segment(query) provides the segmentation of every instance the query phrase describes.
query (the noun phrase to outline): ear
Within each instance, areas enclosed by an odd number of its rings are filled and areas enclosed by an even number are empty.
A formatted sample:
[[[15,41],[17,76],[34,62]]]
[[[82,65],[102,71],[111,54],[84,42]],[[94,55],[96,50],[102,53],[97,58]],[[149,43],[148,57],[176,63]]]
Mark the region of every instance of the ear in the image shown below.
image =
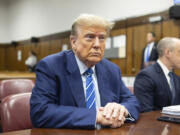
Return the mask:
[[[77,38],[76,36],[70,36],[70,40],[73,51],[74,49],[75,51]]]
[[[172,52],[173,51],[168,48],[166,48],[164,53],[165,53],[166,58],[167,57],[170,57],[172,53]]]

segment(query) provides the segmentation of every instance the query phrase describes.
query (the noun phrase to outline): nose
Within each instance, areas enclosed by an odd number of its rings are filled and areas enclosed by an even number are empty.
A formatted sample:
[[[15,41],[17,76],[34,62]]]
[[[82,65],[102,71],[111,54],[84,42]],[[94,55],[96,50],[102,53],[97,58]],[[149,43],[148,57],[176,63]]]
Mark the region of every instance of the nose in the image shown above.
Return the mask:
[[[96,48],[99,48],[100,46],[100,41],[98,37],[95,38],[94,46],[92,47]]]

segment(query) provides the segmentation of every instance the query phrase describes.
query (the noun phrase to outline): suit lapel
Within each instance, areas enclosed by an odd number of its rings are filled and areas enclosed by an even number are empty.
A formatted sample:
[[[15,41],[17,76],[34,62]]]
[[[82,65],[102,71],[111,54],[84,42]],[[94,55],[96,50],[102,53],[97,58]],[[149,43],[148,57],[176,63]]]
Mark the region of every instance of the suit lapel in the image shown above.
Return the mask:
[[[178,101],[177,97],[180,97],[176,95],[179,95],[179,93],[178,89],[180,88],[179,83],[179,78],[173,73],[174,82],[175,88],[175,98],[174,103],[177,104],[178,104],[177,100]]]
[[[169,86],[165,75],[163,71],[158,63],[157,63],[153,66],[155,66],[156,70],[159,75],[159,77],[162,81],[163,87],[162,91],[163,89],[166,94],[167,92],[168,98],[168,100],[171,104],[171,98],[172,96],[171,91]]]
[[[101,106],[105,106],[107,102],[108,103],[110,101],[111,101],[109,94],[108,87],[109,89],[108,85],[109,83],[107,82],[110,82],[106,79],[109,78],[105,76],[107,76],[107,73],[103,67],[104,66],[100,64],[102,64],[101,62],[97,64],[96,65],[96,72],[98,84],[99,92],[100,94]]]
[[[76,102],[78,107],[85,107],[85,99],[83,87],[82,79],[79,78],[81,78],[80,71],[77,64],[74,54],[71,50],[67,55],[66,58],[67,63],[66,67],[67,65],[67,71],[70,73],[66,75],[67,79],[67,80],[71,90],[74,98]]]

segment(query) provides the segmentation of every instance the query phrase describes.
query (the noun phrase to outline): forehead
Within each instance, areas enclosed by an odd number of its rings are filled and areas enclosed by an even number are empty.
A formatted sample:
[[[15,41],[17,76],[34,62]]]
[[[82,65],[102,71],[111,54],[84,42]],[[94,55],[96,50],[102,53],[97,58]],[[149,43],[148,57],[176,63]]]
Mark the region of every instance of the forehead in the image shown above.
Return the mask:
[[[176,49],[180,49],[180,41],[176,43]]]
[[[148,33],[147,36],[149,37],[153,37],[152,33]]]
[[[86,35],[84,34],[96,34],[107,35],[107,32],[105,28],[104,27],[96,26],[79,26],[77,29],[78,36],[80,34]]]

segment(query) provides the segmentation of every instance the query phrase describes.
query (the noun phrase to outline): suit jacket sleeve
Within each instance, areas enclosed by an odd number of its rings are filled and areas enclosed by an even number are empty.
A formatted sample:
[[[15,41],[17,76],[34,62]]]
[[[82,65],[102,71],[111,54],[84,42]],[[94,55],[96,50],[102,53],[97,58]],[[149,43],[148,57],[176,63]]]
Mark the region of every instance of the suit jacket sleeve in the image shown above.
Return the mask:
[[[134,87],[134,92],[136,96],[140,103],[141,111],[142,112],[152,111],[154,107],[154,90],[155,84],[149,75],[143,71],[141,71],[137,76],[135,80]]]
[[[53,128],[58,128],[62,127],[67,128],[83,128],[90,129],[95,128],[96,116],[96,111],[92,109],[80,108],[79,108],[75,106],[66,106],[60,105],[59,100],[57,95],[61,93],[57,90],[58,85],[56,76],[55,75],[49,66],[53,66],[54,65],[49,65],[44,61],[42,60],[38,65],[36,69],[36,84],[34,89],[33,89],[31,98],[30,103],[30,108],[31,106],[30,113],[32,122],[34,127]],[[64,95],[64,98],[68,98],[67,95]]]

